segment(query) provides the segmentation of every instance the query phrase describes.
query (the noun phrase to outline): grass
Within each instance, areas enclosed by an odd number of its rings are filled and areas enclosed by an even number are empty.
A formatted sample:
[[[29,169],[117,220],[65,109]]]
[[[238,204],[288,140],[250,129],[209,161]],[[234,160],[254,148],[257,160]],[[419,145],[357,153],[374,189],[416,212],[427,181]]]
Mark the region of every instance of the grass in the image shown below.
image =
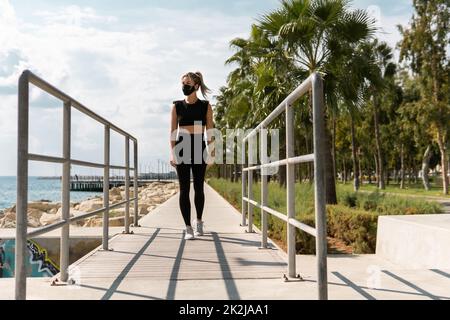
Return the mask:
[[[450,195],[444,195],[442,192],[442,187],[431,183],[430,190],[425,190],[422,184],[405,184],[405,189],[400,189],[400,185],[390,182],[382,192],[396,193],[400,194],[422,196],[428,196],[446,198],[450,199]],[[341,190],[349,191],[353,191],[353,181],[350,181],[345,184],[339,182],[337,187]],[[374,191],[379,190],[375,184],[365,184],[361,186],[360,190],[365,191]]]
[[[377,191],[369,193],[354,192],[345,185],[337,184],[338,205],[327,205],[328,235],[348,246],[352,246],[354,253],[371,253],[375,252],[377,221],[379,215],[430,214],[443,213],[442,205],[434,201],[428,201],[423,199],[389,195]],[[313,184],[305,183],[295,183],[295,219],[314,227],[314,193]],[[232,182],[222,179],[210,178],[208,183],[241,212],[241,182]],[[284,214],[287,214],[286,201],[286,190],[276,182],[268,182],[268,206]],[[268,222],[269,236],[277,242],[281,242],[281,246],[285,248],[286,238],[286,223],[272,215],[268,215]],[[314,254],[315,246],[314,238],[302,232],[297,232],[296,241],[297,253]],[[253,198],[260,202],[261,186],[259,182],[253,185]],[[254,224],[260,229],[260,210],[256,208],[254,212]]]

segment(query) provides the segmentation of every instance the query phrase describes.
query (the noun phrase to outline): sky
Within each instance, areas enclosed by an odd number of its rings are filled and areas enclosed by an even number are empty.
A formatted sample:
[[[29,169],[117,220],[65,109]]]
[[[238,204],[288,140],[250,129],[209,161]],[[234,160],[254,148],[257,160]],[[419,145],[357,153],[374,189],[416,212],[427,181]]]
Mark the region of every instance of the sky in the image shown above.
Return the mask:
[[[226,78],[233,66],[224,66],[224,61],[233,54],[228,42],[237,37],[248,37],[251,24],[260,16],[279,6],[279,0],[129,0],[125,1],[97,0],[60,1],[50,0],[0,0],[0,176],[15,176],[17,171],[17,81],[22,71],[28,69],[66,93],[93,111],[139,139],[139,171],[157,170],[157,161],[168,163],[170,111],[172,101],[183,99],[180,82],[181,75],[189,71],[201,71],[212,92],[208,97],[212,104],[220,87],[226,84]],[[29,133],[29,153],[61,157],[62,153],[62,102],[31,85]],[[411,0],[357,0],[352,2],[352,7],[366,9],[377,19],[380,30],[378,37],[394,46],[401,39],[395,25],[408,23],[413,11]],[[96,162],[103,162],[103,126],[72,108],[72,159]],[[125,139],[114,131],[111,136],[111,164],[124,165]],[[29,175],[61,175],[60,165],[29,162]],[[72,174],[102,174],[100,170],[72,167]]]

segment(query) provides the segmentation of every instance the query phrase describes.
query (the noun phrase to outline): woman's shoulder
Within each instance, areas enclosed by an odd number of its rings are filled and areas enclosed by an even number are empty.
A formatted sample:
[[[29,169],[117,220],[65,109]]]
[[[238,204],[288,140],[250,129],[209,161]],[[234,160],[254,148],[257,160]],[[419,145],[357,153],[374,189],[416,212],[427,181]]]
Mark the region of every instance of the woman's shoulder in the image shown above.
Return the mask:
[[[199,99],[203,105],[207,107],[210,103],[210,101],[208,100],[201,100]]]

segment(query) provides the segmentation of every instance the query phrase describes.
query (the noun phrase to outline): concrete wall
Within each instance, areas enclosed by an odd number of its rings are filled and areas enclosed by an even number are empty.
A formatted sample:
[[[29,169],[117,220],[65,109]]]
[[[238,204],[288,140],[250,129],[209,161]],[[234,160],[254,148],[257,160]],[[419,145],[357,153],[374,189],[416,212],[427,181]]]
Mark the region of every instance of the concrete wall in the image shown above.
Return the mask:
[[[78,260],[85,255],[97,247],[101,244],[101,238],[97,238],[75,237],[71,237],[70,240],[69,260],[71,264]],[[49,258],[59,266],[60,252],[60,239],[55,237],[49,238],[41,237],[33,240],[37,243],[43,248],[47,250]]]
[[[376,254],[381,257],[406,268],[417,269],[450,269],[450,214],[439,214],[435,215],[392,216],[380,216],[378,222]]]

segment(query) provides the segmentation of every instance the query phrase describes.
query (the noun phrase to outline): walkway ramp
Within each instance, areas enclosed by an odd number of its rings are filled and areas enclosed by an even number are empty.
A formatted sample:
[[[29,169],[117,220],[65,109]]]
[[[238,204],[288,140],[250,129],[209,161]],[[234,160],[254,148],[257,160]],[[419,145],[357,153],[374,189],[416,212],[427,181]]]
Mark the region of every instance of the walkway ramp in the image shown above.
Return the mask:
[[[141,228],[132,228],[134,234],[118,234],[110,240],[111,251],[95,250],[72,265],[71,276],[78,285],[50,285],[51,279],[28,278],[27,299],[185,299],[189,300],[270,299],[296,300],[301,299],[317,299],[316,261],[314,256],[297,255],[298,270],[304,281],[283,282],[283,275],[287,270],[286,254],[270,241],[270,249],[259,249],[261,236],[257,233],[246,233],[244,228],[239,225],[241,221],[240,213],[207,184],[205,184],[206,199],[204,215],[206,235],[190,242],[183,239],[184,224],[178,207],[178,193],[158,207],[140,221]],[[450,270],[409,270],[393,264],[374,255],[330,255],[328,259],[329,299],[450,299]],[[14,279],[0,279],[0,299],[14,299]],[[192,207],[192,218],[195,219],[195,208]],[[194,194],[191,188],[191,200]]]

